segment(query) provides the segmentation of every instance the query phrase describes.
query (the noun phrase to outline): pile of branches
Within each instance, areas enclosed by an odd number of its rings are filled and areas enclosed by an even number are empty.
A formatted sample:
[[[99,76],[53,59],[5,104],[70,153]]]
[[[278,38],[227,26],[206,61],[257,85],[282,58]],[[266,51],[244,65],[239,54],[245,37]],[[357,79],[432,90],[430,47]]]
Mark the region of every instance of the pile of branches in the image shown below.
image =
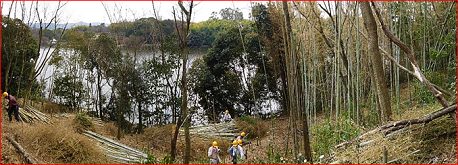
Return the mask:
[[[147,154],[144,153],[136,149],[132,148],[120,143],[93,132],[89,131],[85,131],[83,134],[97,141],[97,146],[111,159],[112,159],[117,162],[124,164],[140,164],[147,159]]]
[[[190,133],[194,136],[198,137],[205,141],[206,141],[212,137],[216,137],[226,139],[231,139],[235,136],[237,135],[238,131],[236,127],[235,121],[233,119],[233,121],[225,123],[221,123],[205,125],[205,126],[190,127]],[[184,136],[184,130],[182,127],[180,130],[180,135]]]
[[[28,105],[24,108],[26,109],[20,108],[19,109],[19,116],[22,121],[28,123],[30,123],[34,121],[38,121],[43,122],[49,124],[53,124],[53,123],[47,115],[43,113]]]

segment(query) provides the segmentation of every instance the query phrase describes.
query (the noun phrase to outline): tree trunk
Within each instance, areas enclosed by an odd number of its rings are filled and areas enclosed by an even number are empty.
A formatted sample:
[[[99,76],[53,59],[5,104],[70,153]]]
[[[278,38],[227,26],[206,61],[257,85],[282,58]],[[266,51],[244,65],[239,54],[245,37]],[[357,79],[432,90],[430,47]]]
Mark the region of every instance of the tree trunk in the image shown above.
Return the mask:
[[[386,82],[383,69],[383,63],[379,49],[378,43],[378,39],[376,23],[370,7],[369,2],[361,2],[360,6],[365,26],[368,33],[369,45],[369,51],[372,55],[371,60],[373,67],[374,74],[376,87],[382,115],[382,123],[385,123],[391,120],[391,107],[390,100],[386,86]]]
[[[16,95],[19,97],[19,95],[21,87],[21,83],[20,83],[22,79],[24,71],[25,63],[24,58],[25,60],[24,56],[24,52],[22,58],[23,59],[22,62],[21,70],[20,73],[18,81],[17,81],[18,83]]]
[[[118,124],[117,139],[120,140],[121,136],[121,130],[122,114],[122,110],[124,107],[124,99],[123,101],[124,95],[123,96],[124,92],[124,88],[123,90],[124,84],[124,78],[125,80],[124,76],[122,76],[121,81],[121,92],[119,104],[120,106],[118,108],[118,118],[117,122]]]
[[[191,20],[192,10],[194,6],[193,1],[191,1],[189,6],[189,10],[186,9],[182,1],[179,1],[178,3],[183,13],[184,12],[186,16],[186,26],[182,26],[182,36],[180,36],[181,44],[181,53],[183,58],[182,83],[182,104],[181,106],[183,114],[184,129],[185,135],[185,150],[183,163],[185,164],[189,164],[190,160],[190,153],[191,145],[189,131],[191,117],[188,118],[187,99],[187,71],[188,49],[188,42],[187,38],[189,31]]]
[[[9,61],[8,65],[7,66],[4,80],[5,84],[4,85],[4,92],[7,92],[8,90],[8,85],[9,87],[8,80],[8,75],[11,67],[12,61]]]
[[[102,106],[102,95],[101,78],[100,68],[97,67],[96,70],[97,68],[97,82],[98,98],[98,102],[99,116],[103,122],[103,119],[104,121]]]
[[[172,139],[171,140],[171,157],[174,162],[176,155],[176,146],[177,138],[179,133],[179,129],[181,124],[181,122],[180,118],[179,118],[174,130]]]
[[[285,21],[285,38],[286,62],[288,65],[287,69],[288,81],[289,98],[290,104],[289,106],[291,123],[292,125],[294,149],[294,154],[295,160],[298,160],[298,144],[296,130],[296,120],[301,112],[305,114],[303,121],[304,133],[303,132],[304,140],[304,147],[305,157],[308,161],[312,162],[312,160],[308,135],[308,123],[307,119],[306,110],[303,104],[305,102],[301,99],[304,95],[304,91],[302,89],[302,83],[304,83],[300,77],[304,74],[300,68],[300,60],[297,55],[294,41],[292,33],[293,33],[291,23],[288,7],[288,2],[284,1],[282,2]]]
[[[142,106],[142,102],[140,101],[138,101],[138,107],[139,119],[138,132],[139,134],[143,132],[143,124],[142,119],[143,121],[142,114],[142,108],[141,110]]]
[[[288,97],[289,95],[287,81],[286,64],[285,59],[285,55],[280,55],[279,60],[280,58],[280,64],[281,70],[280,70],[282,86],[281,99],[282,97],[281,103],[282,101],[283,115],[285,115],[289,114],[289,99]]]

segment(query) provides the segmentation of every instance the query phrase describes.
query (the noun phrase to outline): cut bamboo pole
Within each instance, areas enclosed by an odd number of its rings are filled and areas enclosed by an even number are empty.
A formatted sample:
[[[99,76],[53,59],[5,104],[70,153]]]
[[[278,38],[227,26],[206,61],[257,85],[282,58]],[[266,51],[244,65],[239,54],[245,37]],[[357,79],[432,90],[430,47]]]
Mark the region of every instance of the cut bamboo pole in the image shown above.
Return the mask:
[[[12,137],[8,136],[6,138],[10,141],[17,150],[25,157],[27,162],[30,164],[38,164],[34,161],[33,161],[29,154],[20,146],[20,144],[15,141]]]
[[[112,140],[100,135],[90,131],[85,131],[85,135],[94,139],[100,142],[101,143],[108,145],[114,148],[119,148],[117,149],[123,150],[128,153],[131,153],[131,155],[135,155],[139,157],[147,158],[147,154],[144,153],[140,151],[127,146]]]

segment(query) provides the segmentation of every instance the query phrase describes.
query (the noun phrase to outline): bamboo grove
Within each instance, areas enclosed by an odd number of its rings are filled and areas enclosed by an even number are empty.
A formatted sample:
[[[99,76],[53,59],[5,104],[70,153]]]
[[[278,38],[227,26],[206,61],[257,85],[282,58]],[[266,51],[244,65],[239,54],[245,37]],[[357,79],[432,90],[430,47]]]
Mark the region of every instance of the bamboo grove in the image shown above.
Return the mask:
[[[375,126],[392,121],[392,115],[400,115],[400,99],[406,99],[413,100],[421,98],[417,95],[423,91],[428,93],[428,98],[435,98],[446,108],[456,99],[455,94],[447,94],[448,89],[456,93],[456,12],[456,2],[379,2],[369,5],[361,2],[282,2],[269,4],[270,11],[277,10],[277,14],[284,15],[284,19],[278,16],[279,25],[282,32],[285,47],[284,51],[286,63],[288,105],[292,130],[296,130],[296,120],[303,120],[303,131],[310,134],[310,130],[317,127],[317,113],[322,113],[338,127],[344,125],[355,123],[363,126]],[[300,146],[304,146],[305,157],[310,161],[309,137],[303,136],[303,145],[299,145],[296,133],[292,131],[295,158]],[[438,82],[434,76],[441,71],[447,72],[446,76],[451,81],[443,82]],[[391,42],[387,33],[391,33],[413,52],[407,52],[399,43]],[[402,98],[400,92],[401,84],[407,84],[409,89],[408,98]],[[362,18],[370,14],[373,10],[378,12],[373,14],[372,22]],[[411,81],[415,81],[422,85],[411,87]],[[375,31],[375,36],[369,32],[371,25]],[[424,79],[431,81],[430,85],[423,83]],[[450,115],[456,120],[456,112]],[[266,42],[266,50],[271,49]],[[377,56],[372,56],[377,52],[382,52]],[[445,102],[443,96],[450,99]],[[374,42],[378,45],[371,46]]]

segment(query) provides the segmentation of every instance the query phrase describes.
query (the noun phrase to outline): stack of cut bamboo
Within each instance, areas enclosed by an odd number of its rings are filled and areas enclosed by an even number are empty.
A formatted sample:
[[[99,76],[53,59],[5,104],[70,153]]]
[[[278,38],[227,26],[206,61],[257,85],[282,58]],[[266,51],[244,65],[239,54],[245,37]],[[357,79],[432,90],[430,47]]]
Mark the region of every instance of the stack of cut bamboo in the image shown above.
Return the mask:
[[[98,118],[94,117],[95,118],[92,118],[93,123],[100,126],[104,126],[104,122],[100,119],[102,118]]]
[[[238,132],[237,127],[236,129],[235,121],[230,121],[232,122],[225,123],[221,123],[205,125],[205,126],[190,127],[190,134],[194,134],[192,135],[200,138],[205,141],[207,141],[211,137],[215,137],[227,139],[230,139],[236,136]],[[182,127],[180,130],[180,135],[184,136],[184,130]]]
[[[35,120],[36,120],[49,124],[53,124],[53,123],[46,114],[43,113],[28,105],[24,108],[26,109],[20,108],[19,109],[19,115],[23,122],[31,123],[32,122]]]
[[[86,131],[83,134],[97,141],[98,142],[97,144],[100,149],[110,158],[117,162],[125,164],[139,164],[146,160],[147,156],[148,155],[136,149],[127,146],[110,139],[96,133],[90,131]]]
[[[63,114],[56,114],[56,117],[65,118],[69,118],[70,116],[70,115],[66,113],[61,113]]]

